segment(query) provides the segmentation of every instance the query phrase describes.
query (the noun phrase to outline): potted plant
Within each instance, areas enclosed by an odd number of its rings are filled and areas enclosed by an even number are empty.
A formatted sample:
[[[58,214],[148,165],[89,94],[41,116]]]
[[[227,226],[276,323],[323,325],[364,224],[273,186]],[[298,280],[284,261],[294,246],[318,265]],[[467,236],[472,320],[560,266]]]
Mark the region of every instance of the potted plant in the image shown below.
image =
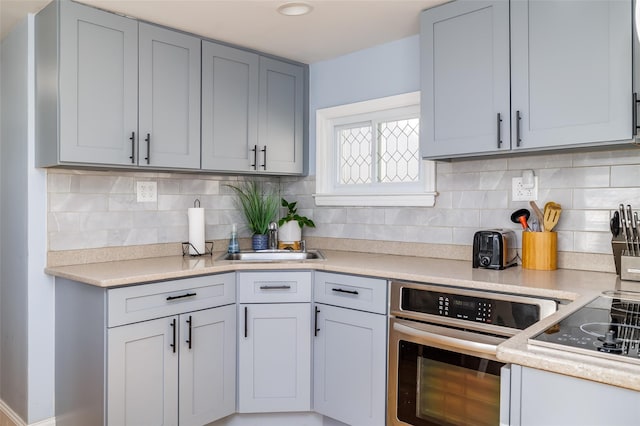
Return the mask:
[[[286,215],[278,220],[279,232],[279,240],[285,242],[292,243],[301,241],[302,229],[305,225],[309,227],[315,227],[315,223],[307,217],[301,216],[297,213],[297,202],[288,203],[283,197],[281,200],[281,206],[287,209]]]
[[[252,234],[252,248],[255,250],[262,250],[267,248],[268,242],[268,237],[267,235],[270,223],[275,220],[278,212],[278,195],[265,189],[263,185],[255,181],[248,181],[238,186],[229,185],[235,192],[238,196],[237,201],[238,208],[241,209],[244,215],[249,229]]]

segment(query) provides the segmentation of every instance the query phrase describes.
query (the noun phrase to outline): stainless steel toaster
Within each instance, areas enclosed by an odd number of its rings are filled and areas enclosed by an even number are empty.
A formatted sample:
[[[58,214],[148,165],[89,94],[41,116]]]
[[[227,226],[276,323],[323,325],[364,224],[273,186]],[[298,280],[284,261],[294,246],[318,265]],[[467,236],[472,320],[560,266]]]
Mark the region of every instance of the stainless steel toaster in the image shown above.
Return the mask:
[[[517,251],[516,246],[517,242],[514,230],[496,229],[478,231],[474,234],[473,247],[473,268],[481,268],[496,269],[500,270],[517,264]]]

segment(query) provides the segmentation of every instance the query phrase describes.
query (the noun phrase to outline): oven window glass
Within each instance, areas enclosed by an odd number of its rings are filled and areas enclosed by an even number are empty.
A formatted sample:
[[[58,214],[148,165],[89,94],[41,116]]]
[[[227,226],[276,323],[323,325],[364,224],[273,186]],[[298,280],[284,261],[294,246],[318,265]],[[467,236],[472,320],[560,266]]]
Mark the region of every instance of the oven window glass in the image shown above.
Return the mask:
[[[417,426],[446,425],[499,425],[500,383],[500,369],[504,364],[494,361],[426,346],[400,340],[398,374],[398,418],[404,422]]]

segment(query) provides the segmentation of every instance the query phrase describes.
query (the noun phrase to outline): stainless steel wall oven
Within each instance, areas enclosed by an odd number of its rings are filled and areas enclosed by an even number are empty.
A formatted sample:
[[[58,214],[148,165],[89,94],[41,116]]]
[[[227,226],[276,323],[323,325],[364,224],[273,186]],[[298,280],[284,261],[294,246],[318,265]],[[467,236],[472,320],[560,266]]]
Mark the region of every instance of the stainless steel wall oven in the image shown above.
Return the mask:
[[[501,293],[418,283],[392,282],[389,330],[388,424],[424,426],[439,425],[494,425],[508,422],[508,408],[500,411],[501,381],[504,377],[504,364],[496,359],[496,346],[514,334],[556,311],[556,301]]]

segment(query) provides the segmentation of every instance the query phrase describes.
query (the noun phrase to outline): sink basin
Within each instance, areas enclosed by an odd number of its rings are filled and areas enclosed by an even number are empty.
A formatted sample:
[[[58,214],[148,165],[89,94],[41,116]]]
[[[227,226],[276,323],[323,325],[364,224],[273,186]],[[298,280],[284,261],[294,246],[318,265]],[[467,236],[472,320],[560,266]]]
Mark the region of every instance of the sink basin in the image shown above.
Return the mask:
[[[284,250],[263,250],[259,251],[242,251],[238,253],[225,253],[216,260],[244,261],[247,262],[266,262],[289,261],[299,261],[322,260],[326,259],[320,250],[309,250],[305,252]]]

